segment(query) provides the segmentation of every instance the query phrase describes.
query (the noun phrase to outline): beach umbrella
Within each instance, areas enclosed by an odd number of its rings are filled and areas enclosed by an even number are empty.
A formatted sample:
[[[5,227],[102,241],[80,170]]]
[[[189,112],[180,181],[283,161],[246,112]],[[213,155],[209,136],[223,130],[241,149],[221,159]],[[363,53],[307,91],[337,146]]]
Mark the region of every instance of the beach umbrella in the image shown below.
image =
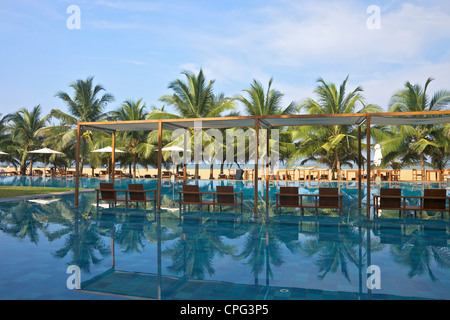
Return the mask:
[[[113,150],[112,147],[109,146],[104,148],[94,150],[90,152],[101,153],[112,153]],[[114,149],[114,152],[117,153],[124,153],[124,151],[116,149]],[[110,169],[110,175],[115,169],[114,167],[112,171]]]
[[[9,154],[1,151],[0,150],[0,155],[7,155]]]
[[[316,168],[318,166],[295,166],[292,168],[296,169],[301,170],[312,170]]]
[[[40,149],[28,152],[28,153],[43,154],[44,154],[44,171],[43,175],[45,179],[46,171],[46,158],[47,154],[64,154],[61,152],[57,151],[47,148],[42,148],[44,149]]]
[[[91,151],[91,152],[102,153],[112,153],[112,147],[108,147],[110,146],[104,148]],[[124,151],[116,149],[115,148],[115,153],[124,153]]]
[[[171,146],[167,147],[160,149],[164,152],[184,152],[184,148],[183,148],[176,146]],[[174,170],[174,163],[172,158],[173,172]],[[188,152],[191,150],[185,150]]]

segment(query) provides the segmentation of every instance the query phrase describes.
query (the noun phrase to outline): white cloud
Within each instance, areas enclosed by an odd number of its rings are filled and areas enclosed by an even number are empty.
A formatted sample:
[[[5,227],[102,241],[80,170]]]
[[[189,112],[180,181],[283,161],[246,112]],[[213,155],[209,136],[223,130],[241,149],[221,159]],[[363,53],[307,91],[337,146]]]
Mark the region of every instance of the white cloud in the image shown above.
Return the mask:
[[[381,30],[368,30],[366,22],[369,15],[366,11],[367,6],[357,1],[343,2],[285,1],[283,6],[267,7],[248,14],[248,19],[240,20],[245,13],[230,22],[225,35],[207,33],[192,35],[190,39],[198,49],[203,69],[212,77],[226,84],[248,84],[255,78],[265,84],[272,75],[275,79],[274,86],[286,94],[286,104],[293,100],[298,101],[313,94],[317,78],[322,77],[328,82],[339,84],[350,74],[349,87],[353,88],[362,84],[367,101],[385,107],[392,93],[402,88],[406,81],[422,83],[430,76],[436,77],[435,85],[440,84],[443,89],[449,83],[450,65],[442,62],[450,55],[450,8],[441,8],[440,4],[430,5],[426,2],[417,4],[406,3],[396,7],[381,6]]]

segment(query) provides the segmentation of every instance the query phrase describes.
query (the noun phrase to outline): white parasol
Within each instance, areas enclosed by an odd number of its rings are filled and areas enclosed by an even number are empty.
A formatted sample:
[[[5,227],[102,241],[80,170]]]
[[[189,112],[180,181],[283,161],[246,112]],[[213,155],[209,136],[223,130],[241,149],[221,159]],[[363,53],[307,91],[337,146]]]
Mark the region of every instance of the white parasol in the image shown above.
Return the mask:
[[[171,146],[160,149],[164,152],[184,152],[184,148],[183,148],[176,146]],[[173,170],[174,172],[174,163],[172,158],[172,162]],[[173,171],[173,174],[171,178],[173,177],[174,178],[175,176]],[[190,150],[185,150],[188,152],[190,152]]]
[[[104,148],[91,151],[91,152],[102,153],[112,153],[112,147],[109,146]],[[124,151],[116,149],[115,148],[114,152],[119,153],[124,153]]]
[[[101,153],[112,153],[113,151],[112,147],[109,146],[104,148],[94,150],[90,152]],[[114,152],[117,153],[124,153],[124,151],[118,149],[114,149]],[[110,173],[115,171],[115,168],[111,169],[113,170],[109,169]]]
[[[44,171],[43,176],[45,179],[46,171],[46,155],[49,154],[64,154],[61,152],[57,151],[47,148],[42,148],[44,149],[40,149],[28,152],[29,153],[44,154]]]

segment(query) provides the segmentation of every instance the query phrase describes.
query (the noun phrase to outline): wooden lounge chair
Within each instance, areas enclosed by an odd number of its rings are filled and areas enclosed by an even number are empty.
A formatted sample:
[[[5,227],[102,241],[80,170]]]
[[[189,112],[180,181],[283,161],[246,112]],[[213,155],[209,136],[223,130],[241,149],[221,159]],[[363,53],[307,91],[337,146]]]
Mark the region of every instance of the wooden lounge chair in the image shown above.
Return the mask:
[[[220,173],[218,177],[218,179],[223,180],[224,179],[228,179],[227,175],[223,173]]]
[[[193,205],[199,205],[201,210],[203,205],[214,205],[214,198],[213,196],[213,201],[207,201],[202,198],[203,194],[214,194],[210,192],[200,192],[199,190],[199,186],[197,185],[183,185],[183,191],[179,191],[179,205],[181,210],[181,205]]]
[[[421,217],[424,210],[425,211],[431,211],[450,212],[450,203],[448,208],[446,208],[447,199],[450,202],[450,197],[447,197],[446,193],[447,193],[446,189],[425,189],[421,209]]]
[[[235,179],[236,174],[236,170],[232,169],[228,169],[229,174],[228,175],[228,179],[233,180]]]
[[[63,168],[57,168],[57,173],[56,175],[60,177],[66,177],[67,175],[67,173],[65,169]]]
[[[136,202],[136,204],[140,203],[140,202],[144,203],[144,205],[148,202],[154,202],[156,208],[156,205],[157,189],[150,189],[144,190],[144,188],[143,184],[129,184],[128,187],[129,200],[128,201],[132,202]],[[146,195],[150,192],[154,192],[152,196],[148,196]]]
[[[34,169],[36,170],[33,170],[32,175],[35,176],[41,176],[43,175],[43,171],[38,169]]]
[[[244,191],[234,192],[234,187],[232,186],[218,186],[217,185],[216,190],[217,201],[215,201],[215,205],[219,205],[221,210],[222,205],[223,206],[234,206],[236,210],[239,205],[240,205],[242,210],[243,204],[243,192]],[[238,195],[241,195],[240,200],[238,199]]]
[[[117,192],[120,191],[125,191],[123,190],[118,190],[114,189],[114,184],[112,183],[100,183],[100,188],[96,189],[97,197],[97,207],[99,203],[99,201],[104,201],[113,202],[116,206],[118,201],[123,201],[128,202],[127,195],[125,192],[126,195],[125,198],[121,198],[117,197]]]
[[[162,171],[162,175],[161,178],[164,179],[170,179],[172,174],[172,172],[168,171]]]

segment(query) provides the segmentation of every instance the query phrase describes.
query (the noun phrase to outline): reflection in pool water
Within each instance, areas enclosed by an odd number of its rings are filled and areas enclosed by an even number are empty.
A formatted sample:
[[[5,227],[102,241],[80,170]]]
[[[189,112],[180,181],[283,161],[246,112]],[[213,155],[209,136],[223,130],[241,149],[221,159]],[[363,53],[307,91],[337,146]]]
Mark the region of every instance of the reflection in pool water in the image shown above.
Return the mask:
[[[283,210],[281,214],[266,208],[261,194],[259,217],[253,217],[253,202],[247,203],[243,210],[227,209],[205,212],[183,210],[181,214],[175,203],[177,186],[163,186],[163,207],[168,209],[156,214],[151,204],[147,210],[130,207],[97,207],[95,193],[82,193],[79,207],[75,210],[72,195],[55,197],[61,200],[45,203],[19,201],[0,204],[0,252],[2,259],[0,266],[0,299],[104,299],[127,298],[176,299],[390,299],[416,298],[450,299],[450,278],[449,219],[438,216],[422,220],[409,216],[401,219],[395,216],[377,219],[372,222],[365,221],[350,200],[343,214],[330,210],[319,210],[318,214],[306,211]],[[69,265],[79,266],[81,270],[81,290],[69,290],[65,284],[69,276],[66,272]],[[374,264],[380,268],[381,289],[369,289],[366,283],[368,277],[367,267]]]

